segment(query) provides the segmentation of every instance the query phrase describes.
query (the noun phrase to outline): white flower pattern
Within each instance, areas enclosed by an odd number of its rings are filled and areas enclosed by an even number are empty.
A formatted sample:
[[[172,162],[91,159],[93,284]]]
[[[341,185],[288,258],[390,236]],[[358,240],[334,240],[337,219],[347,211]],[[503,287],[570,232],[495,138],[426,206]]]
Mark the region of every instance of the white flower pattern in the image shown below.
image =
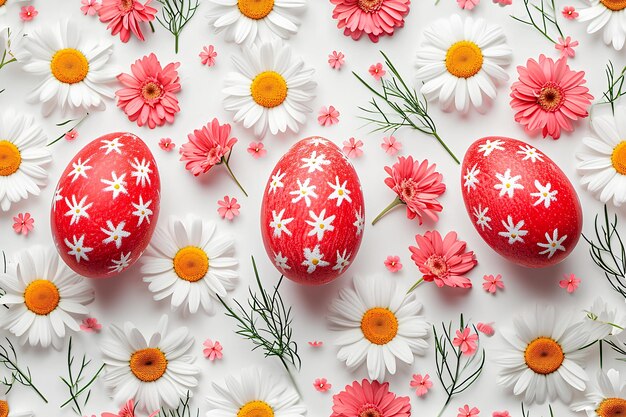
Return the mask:
[[[545,232],[546,243],[537,243],[538,246],[545,249],[539,252],[540,255],[544,255],[547,254],[549,260],[558,250],[563,251],[567,249],[563,246],[563,242],[567,239],[567,234],[559,238],[558,233],[559,235],[558,228],[554,228],[553,232],[551,237],[549,233]]]
[[[516,223],[514,223],[511,215],[507,215],[507,222],[501,221],[502,224],[506,230],[498,233],[499,235],[508,239],[508,243],[511,244],[518,242],[524,243],[523,235],[524,236],[528,235],[528,231],[522,229],[525,223],[523,219]]]
[[[503,197],[505,194],[510,198],[514,198],[514,193],[516,189],[524,189],[523,185],[516,182],[523,178],[519,175],[511,176],[511,170],[507,169],[504,174],[496,173],[495,176],[501,182],[495,184],[494,187],[496,190],[500,190],[499,197]]]

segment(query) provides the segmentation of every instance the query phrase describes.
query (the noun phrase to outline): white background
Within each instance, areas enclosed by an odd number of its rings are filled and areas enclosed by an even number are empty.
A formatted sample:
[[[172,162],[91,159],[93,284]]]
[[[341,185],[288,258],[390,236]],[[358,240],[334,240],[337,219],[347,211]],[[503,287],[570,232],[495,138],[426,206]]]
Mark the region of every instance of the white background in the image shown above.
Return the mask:
[[[384,167],[395,161],[380,148],[383,134],[371,134],[359,118],[358,105],[365,105],[370,97],[350,72],[355,70],[369,80],[368,66],[382,60],[377,51],[384,49],[409,81],[413,81],[413,58],[423,30],[434,19],[454,13],[469,14],[503,25],[515,58],[507,70],[512,79],[499,89],[497,100],[486,115],[443,114],[434,105],[431,112],[441,135],[460,158],[471,142],[486,135],[502,135],[526,140],[557,162],[576,187],[585,212],[585,233],[593,231],[593,217],[603,206],[578,185],[574,154],[589,129],[587,120],[577,124],[574,134],[564,134],[560,140],[528,138],[514,120],[508,97],[511,82],[517,78],[515,67],[542,53],[557,59],[558,53],[545,37],[508,17],[511,12],[520,16],[524,8],[520,0],[505,9],[485,0],[471,13],[460,10],[453,0],[444,0],[436,7],[432,0],[414,2],[404,28],[374,44],[365,38],[357,42],[343,35],[331,18],[332,5],[326,0],[311,0],[298,34],[289,42],[316,71],[317,97],[311,104],[314,110],[300,134],[266,138],[267,157],[255,161],[246,151],[253,134],[234,124],[233,133],[239,140],[231,160],[233,170],[251,195],[245,199],[221,166],[196,179],[184,169],[177,152],[166,153],[157,146],[160,138],[170,136],[179,148],[188,133],[217,117],[223,122],[232,122],[231,115],[223,111],[221,89],[226,72],[234,70],[229,57],[239,52],[237,45],[227,43],[207,25],[205,3],[183,33],[179,55],[174,54],[174,39],[159,25],[153,35],[146,26],[146,43],[132,39],[127,45],[112,37],[96,18],[81,15],[79,0],[33,1],[40,13],[34,21],[25,24],[25,31],[69,17],[95,36],[110,38],[116,46],[111,63],[128,73],[131,62],[154,51],[163,64],[179,60],[182,91],[178,96],[182,109],[174,124],[152,130],[136,126],[110,101],[105,112],[92,114],[79,129],[79,138],[71,144],[63,140],[53,147],[54,161],[50,168],[50,183],[39,196],[12,206],[8,213],[0,213],[0,248],[10,253],[37,243],[52,246],[48,216],[55,185],[71,156],[91,140],[111,131],[130,131],[142,137],[156,157],[162,180],[161,223],[170,215],[183,215],[190,212],[218,222],[219,232],[235,234],[242,280],[234,296],[242,300],[253,277],[249,256],[256,256],[264,284],[271,286],[280,276],[264,253],[258,223],[262,193],[273,165],[297,139],[321,134],[339,144],[352,136],[364,141],[364,155],[353,162],[363,186],[368,224],[359,255],[345,276],[322,288],[301,287],[285,280],[282,290],[285,300],[295,308],[294,330],[303,364],[297,380],[312,417],[331,415],[331,396],[353,380],[367,377],[364,367],[351,374],[336,358],[333,334],[326,329],[325,310],[341,287],[351,285],[351,277],[362,274],[382,274],[408,288],[420,275],[407,250],[415,235],[435,227],[443,233],[454,229],[476,254],[479,264],[470,274],[475,286],[472,290],[440,289],[430,283],[417,288],[417,296],[424,302],[424,314],[431,323],[458,319],[459,312],[476,321],[495,322],[496,331],[512,324],[512,318],[534,303],[548,303],[581,315],[597,295],[622,308],[623,303],[590,260],[584,240],[564,263],[551,268],[531,270],[509,264],[482,242],[464,210],[460,190],[460,169],[432,138],[406,129],[395,134],[404,146],[401,154],[436,162],[449,189],[441,199],[444,209],[439,222],[421,225],[405,218],[404,208],[396,210],[372,228],[369,223],[395,196],[384,184]],[[213,317],[200,313],[187,319],[169,310],[169,300],[154,302],[136,266],[117,278],[92,282],[97,294],[91,313],[105,326],[101,334],[75,334],[75,353],[83,351],[99,361],[98,345],[109,325],[131,320],[147,333],[153,331],[161,314],[169,314],[172,326],[187,325],[197,340],[192,350],[203,373],[193,404],[205,412],[204,396],[212,390],[210,383],[251,364],[282,372],[277,360],[264,360],[260,351],[250,354],[251,344],[233,333],[234,323],[224,316],[221,306]],[[22,364],[31,366],[35,381],[51,402],[46,406],[30,390],[17,385],[9,398],[15,410],[29,408],[39,417],[72,415],[71,410],[57,408],[68,396],[59,377],[66,374],[65,352],[24,347],[19,350]],[[394,392],[411,397],[414,416],[435,416],[444,402],[444,392],[436,378],[432,346],[428,354],[388,379]],[[520,400],[496,384],[497,366],[491,362],[501,342],[498,333],[491,339],[483,338],[488,357],[483,376],[468,392],[454,399],[444,416],[456,416],[456,409],[467,403],[480,409],[482,416],[490,416],[492,411],[506,409],[518,417]],[[626,60],[596,36],[586,35],[583,24],[560,18],[564,32],[580,42],[570,66],[587,72],[588,85],[596,98],[605,90],[604,65],[610,58],[621,69]],[[69,118],[58,113],[42,119],[39,106],[26,104],[23,98],[39,81],[12,64],[0,71],[0,109],[13,108],[35,115],[51,139],[66,130],[54,125]],[[90,415],[119,409],[107,396],[101,382],[97,382],[85,413]],[[218,218],[217,201],[226,195],[235,196],[242,205],[241,214],[232,223]],[[413,373],[429,373],[436,383],[426,398],[417,398],[408,385]],[[28,210],[35,219],[35,231],[25,238],[12,232],[12,216]],[[321,128],[316,119],[320,106],[333,104],[341,113],[339,125]],[[202,342],[208,337],[224,345],[224,360],[211,362],[202,357]],[[507,289],[493,297],[482,289],[483,274],[502,274]],[[582,279],[581,287],[573,296],[557,285],[565,273],[574,273]],[[214,44],[218,53],[216,67],[202,67],[198,55],[204,45]],[[331,70],[326,58],[334,49],[346,53],[346,63],[340,71]],[[405,267],[400,273],[390,274],[382,263],[388,255],[399,255]],[[333,386],[329,393],[319,393],[311,386],[316,377],[326,377]],[[605,367],[623,367],[606,348]],[[562,403],[555,403],[556,416],[574,415]],[[598,362],[595,348],[587,364],[594,376]],[[534,416],[547,415],[547,405],[532,407]],[[306,342],[313,340],[325,341],[323,348],[313,349]],[[557,4],[558,11],[565,5],[584,6],[577,0]],[[598,107],[596,115],[609,109]]]

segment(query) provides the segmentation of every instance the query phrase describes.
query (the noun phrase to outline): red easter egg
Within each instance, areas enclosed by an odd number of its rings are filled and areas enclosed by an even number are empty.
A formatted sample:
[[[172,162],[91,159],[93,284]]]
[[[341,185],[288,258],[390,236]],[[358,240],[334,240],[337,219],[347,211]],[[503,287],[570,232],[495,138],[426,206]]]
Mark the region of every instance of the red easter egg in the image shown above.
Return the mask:
[[[362,191],[359,179],[350,161],[333,142],[320,137],[310,137],[297,142],[277,163],[265,188],[261,210],[261,232],[267,254],[280,272],[293,281],[307,285],[320,285],[330,282],[343,274],[355,259],[363,236],[365,211]]]
[[[111,133],[94,140],[77,153],[63,172],[57,186],[51,212],[51,225],[53,238],[58,252],[67,265],[77,273],[90,278],[105,278],[119,274],[137,261],[149,243],[158,219],[160,203],[160,178],[156,163],[149,149],[141,139],[131,133]]]
[[[581,234],[583,220],[581,207],[577,194],[567,177],[551,159],[527,143],[518,140],[502,137],[485,137],[472,144],[465,155],[462,167],[462,193],[466,209],[478,233],[492,249],[513,263],[528,267],[536,268],[554,265],[566,258],[576,245]]]

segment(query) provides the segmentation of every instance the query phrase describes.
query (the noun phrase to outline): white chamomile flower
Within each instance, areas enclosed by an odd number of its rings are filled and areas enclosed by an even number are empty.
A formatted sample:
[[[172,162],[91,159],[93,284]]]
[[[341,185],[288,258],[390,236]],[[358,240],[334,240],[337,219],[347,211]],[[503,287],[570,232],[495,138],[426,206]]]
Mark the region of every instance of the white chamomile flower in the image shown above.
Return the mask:
[[[53,347],[60,350],[68,330],[79,331],[79,322],[89,311],[86,306],[94,300],[94,293],[88,283],[63,263],[54,249],[35,246],[17,253],[13,262],[7,263],[7,271],[2,280],[2,286],[6,294],[0,297],[0,303],[9,307],[0,320],[1,326],[19,338],[22,344],[28,342],[32,346]]]
[[[440,107],[445,110],[455,108],[458,112],[467,113],[472,106],[481,112],[489,100],[496,98],[496,82],[507,81],[509,77],[502,67],[508,65],[512,58],[512,50],[507,46],[504,32],[500,26],[489,24],[484,19],[463,18],[453,14],[450,18],[440,19],[424,30],[424,40],[417,54],[417,78],[424,82],[420,92],[430,101],[439,102]]]
[[[300,397],[293,387],[283,379],[274,375],[270,375],[259,368],[245,368],[238,376],[228,375],[223,384],[212,383],[215,393],[207,398],[209,406],[205,417],[304,417],[306,413],[306,407],[300,403]]]
[[[0,209],[7,212],[13,203],[28,198],[29,194],[36,196],[40,194],[40,189],[46,184],[48,173],[44,167],[51,162],[52,156],[46,145],[46,137],[41,128],[37,125],[32,117],[16,113],[11,110],[0,113]]]
[[[602,298],[598,297],[594,301],[593,305],[589,309],[585,310],[586,316],[583,324],[585,331],[589,336],[588,342],[590,343],[605,339],[612,336],[616,336],[623,332],[626,328],[626,315],[617,309],[612,309]]]
[[[34,415],[32,411],[24,411],[26,410],[18,411],[14,411],[14,406],[17,401],[13,401],[9,402],[7,398],[3,396],[0,396],[0,417],[33,417]]]
[[[28,35],[24,46],[30,55],[23,67],[25,71],[41,76],[42,81],[28,97],[29,102],[42,103],[43,114],[47,116],[58,106],[62,112],[80,110],[84,111],[105,110],[104,98],[114,98],[114,91],[107,85],[115,80],[117,72],[113,69],[107,67],[108,61],[113,51],[112,43],[104,40],[92,41],[67,20],[55,24],[42,26]]]
[[[605,373],[601,370],[598,371],[597,380],[593,389],[588,391],[584,400],[571,405],[572,410],[578,412],[585,411],[588,417],[617,417],[626,413],[626,379],[624,374],[614,369],[610,369]]]
[[[187,215],[184,219],[173,216],[169,218],[166,225],[158,227],[145,254],[141,259],[142,263],[141,271],[145,282],[149,283],[149,290],[154,293],[154,299],[158,301],[171,296],[171,305],[174,310],[182,306],[184,313],[196,313],[201,306],[209,315],[214,313],[214,304],[218,301],[217,296],[224,298],[235,288],[238,277],[236,270],[238,263],[237,259],[229,255],[233,248],[234,240],[230,237],[218,234],[215,222],[204,220],[194,215]]]
[[[583,138],[583,149],[575,155],[580,161],[577,166],[578,172],[582,175],[581,184],[591,192],[598,195],[600,200],[605,203],[611,200],[615,206],[621,206],[626,200],[626,115],[626,107],[616,107],[615,116],[609,115],[598,116],[591,119],[591,126],[596,136]]]
[[[501,332],[507,344],[506,350],[500,351],[495,360],[501,367],[497,384],[512,388],[515,395],[524,395],[524,401],[543,403],[548,399],[552,401],[557,398],[566,403],[570,402],[573,390],[584,391],[588,378],[585,371],[582,367],[585,351],[579,349],[586,344],[588,336],[582,329],[580,322],[572,322],[572,314],[558,314],[553,306],[538,306],[514,320],[514,329],[503,329]]]
[[[4,1],[0,1],[0,16],[6,15],[8,8],[13,7],[17,7],[17,6],[20,2],[21,4],[29,0],[2,0]]]
[[[577,8],[579,15],[577,20],[581,22],[589,22],[586,33],[593,34],[603,29],[603,40],[606,45],[612,45],[614,49],[619,50],[623,48],[626,38],[626,3],[622,0],[586,0],[590,7],[581,8]]]
[[[395,282],[383,279],[379,275],[354,278],[354,288],[343,288],[330,308],[329,319],[331,329],[340,333],[335,343],[340,347],[337,355],[338,359],[346,363],[348,368],[354,369],[366,362],[369,378],[383,381],[386,373],[395,374],[397,360],[410,365],[414,362],[414,354],[423,354],[429,348],[425,340],[428,334],[429,325],[419,313],[422,307],[412,293],[407,295]]]
[[[254,134],[260,138],[264,137],[268,130],[274,135],[289,130],[297,134],[301,125],[305,123],[307,114],[311,112],[309,105],[315,95],[316,84],[313,80],[314,69],[306,67],[302,59],[293,57],[291,48],[279,40],[243,49],[243,56],[232,57],[237,71],[229,73],[226,78],[224,91],[224,106],[226,110],[234,112],[234,122],[241,123],[246,128],[254,127]]]
[[[248,46],[258,42],[271,41],[279,38],[286,39],[297,32],[300,21],[298,15],[306,8],[306,0],[208,0],[210,9],[207,15],[210,25],[214,28],[216,33],[224,32],[227,40]]]
[[[168,321],[167,316],[162,316],[156,331],[148,337],[141,333],[133,323],[126,322],[123,328],[113,325],[109,329],[110,336],[100,343],[105,367],[105,372],[102,378],[116,403],[121,404],[132,398],[145,410],[152,411],[164,408],[174,409],[178,406],[180,398],[184,398],[198,383],[196,376],[200,371],[193,363],[195,358],[188,353],[194,342],[187,328],[178,326],[169,332],[167,326]]]

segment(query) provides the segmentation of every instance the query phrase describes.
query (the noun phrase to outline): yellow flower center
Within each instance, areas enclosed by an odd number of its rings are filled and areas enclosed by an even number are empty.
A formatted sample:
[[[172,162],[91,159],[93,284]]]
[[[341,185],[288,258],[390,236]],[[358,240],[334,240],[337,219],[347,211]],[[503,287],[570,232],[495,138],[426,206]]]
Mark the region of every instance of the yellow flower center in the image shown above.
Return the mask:
[[[166,357],[160,349],[156,348],[146,348],[134,352],[131,356],[129,364],[131,371],[138,379],[144,382],[152,382],[156,381],[162,377],[166,371],[168,363]]]
[[[622,417],[626,416],[626,399],[618,398],[606,398],[601,402],[596,410],[596,414],[600,417]]]
[[[374,12],[379,10],[383,2],[383,0],[358,0],[357,4],[360,9],[367,13],[369,13]]]
[[[153,81],[148,81],[143,85],[142,90],[142,94],[143,98],[147,101],[153,101],[158,99],[163,95],[163,90],[160,85]]]
[[[204,278],[209,268],[209,259],[206,253],[200,248],[192,246],[188,246],[179,250],[176,254],[173,261],[175,271],[179,278],[191,282],[196,282]]]
[[[245,16],[251,19],[258,20],[262,19],[269,15],[273,9],[274,5],[274,0],[238,0],[238,7],[241,13]]]
[[[626,175],[626,141],[622,141],[615,147],[612,153],[611,157],[611,161],[612,165],[617,172],[622,175]],[[0,153],[0,175],[1,173],[1,151]]]
[[[131,11],[134,7],[134,4],[133,0],[121,0],[119,4],[120,9],[121,7],[122,12],[127,13]]]
[[[56,286],[50,281],[43,279],[39,279],[31,282],[26,288],[24,294],[24,299],[26,307],[32,312],[38,315],[47,315],[56,309],[60,300],[60,295]]]
[[[475,75],[481,70],[483,63],[483,55],[481,49],[474,43],[470,41],[460,41],[453,44],[447,51],[445,62],[448,72],[454,76],[460,78],[469,78]]]
[[[263,401],[255,400],[257,401],[251,401],[242,406],[237,413],[237,417],[274,417],[274,412],[272,408],[268,404]]]
[[[614,11],[618,11],[622,10],[626,8],[626,0],[600,0],[601,3],[608,9]]]
[[[269,108],[273,108],[282,104],[287,96],[288,88],[285,80],[279,73],[272,71],[266,71],[257,75],[252,82],[250,89],[253,100],[262,107]]]
[[[541,89],[537,98],[537,102],[542,109],[548,112],[554,112],[559,110],[565,99],[565,95],[561,87],[557,84],[553,82],[548,82]]]
[[[361,320],[361,329],[365,338],[372,343],[378,345],[385,345],[395,338],[398,330],[398,321],[393,312],[386,308],[375,307],[366,311]]]
[[[53,56],[50,65],[51,71],[54,77],[62,83],[71,84],[79,83],[85,79],[89,71],[89,62],[83,53],[73,48],[65,48],[57,51]]]
[[[6,140],[0,140],[0,176],[9,176],[15,173],[19,168],[21,164],[21,154],[18,148],[12,143]]]
[[[6,4],[8,0],[0,0],[0,7],[5,6],[5,4]],[[0,416],[0,417],[4,417],[1,413]]]
[[[4,400],[0,400],[0,417],[8,417],[9,413],[9,407],[8,402]],[[0,6],[2,6],[6,0],[0,0]]]
[[[524,355],[526,365],[534,372],[543,375],[547,375],[552,373],[559,369],[565,358],[562,348],[557,342],[550,338],[544,337],[539,337],[527,345]]]

